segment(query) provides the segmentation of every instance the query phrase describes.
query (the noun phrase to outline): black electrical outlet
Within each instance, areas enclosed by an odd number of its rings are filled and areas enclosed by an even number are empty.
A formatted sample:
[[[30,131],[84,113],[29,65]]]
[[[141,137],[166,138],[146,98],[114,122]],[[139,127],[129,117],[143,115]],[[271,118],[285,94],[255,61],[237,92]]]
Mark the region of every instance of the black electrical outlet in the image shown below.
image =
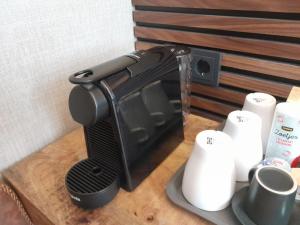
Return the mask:
[[[198,48],[191,48],[192,58],[191,69],[192,67],[192,82],[200,83],[212,86],[218,86],[219,84],[219,76],[220,66],[221,54],[218,52],[206,50]]]

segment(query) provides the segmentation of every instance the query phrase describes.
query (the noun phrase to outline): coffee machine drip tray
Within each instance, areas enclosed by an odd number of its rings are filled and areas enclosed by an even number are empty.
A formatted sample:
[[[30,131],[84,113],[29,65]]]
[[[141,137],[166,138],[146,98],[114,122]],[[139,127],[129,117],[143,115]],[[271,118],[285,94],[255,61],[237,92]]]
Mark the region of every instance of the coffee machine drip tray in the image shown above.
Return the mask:
[[[118,192],[120,187],[119,178],[119,168],[113,168],[113,166],[103,162],[99,159],[93,158],[95,159],[89,159],[83,160],[79,162],[72,167],[67,174],[66,179],[66,186],[70,194],[73,203],[83,208],[88,209],[94,209],[100,207],[104,205],[113,199]]]

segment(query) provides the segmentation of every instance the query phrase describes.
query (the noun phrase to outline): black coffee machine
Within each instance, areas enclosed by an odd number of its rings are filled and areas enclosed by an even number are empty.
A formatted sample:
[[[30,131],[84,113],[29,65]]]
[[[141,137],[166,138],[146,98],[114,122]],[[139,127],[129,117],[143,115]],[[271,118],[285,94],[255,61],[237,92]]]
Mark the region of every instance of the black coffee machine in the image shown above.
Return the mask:
[[[115,59],[86,70],[77,73],[69,77],[70,82],[77,85],[72,89],[69,98],[69,106],[72,117],[77,122],[83,125],[88,157],[74,165],[68,172],[66,176],[66,186],[72,200],[77,205],[86,209],[93,209],[102,206],[110,201],[117,193],[120,186],[128,191],[132,191],[183,139],[183,131],[182,100],[181,96],[184,92],[181,87],[185,70],[189,67],[189,49],[184,47],[166,46],[168,47],[157,47],[144,51],[138,51]],[[179,71],[181,67],[181,76]]]

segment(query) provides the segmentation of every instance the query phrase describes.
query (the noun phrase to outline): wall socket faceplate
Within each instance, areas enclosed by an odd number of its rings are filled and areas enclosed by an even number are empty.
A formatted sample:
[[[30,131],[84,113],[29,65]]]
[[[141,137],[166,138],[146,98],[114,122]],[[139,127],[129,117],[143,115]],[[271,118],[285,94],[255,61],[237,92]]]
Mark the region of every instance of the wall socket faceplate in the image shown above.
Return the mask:
[[[191,48],[192,62],[191,61],[192,77],[192,82],[200,83],[212,86],[218,86],[219,84],[219,74],[221,63],[220,64],[221,59],[221,55],[219,52],[201,49],[199,48]]]

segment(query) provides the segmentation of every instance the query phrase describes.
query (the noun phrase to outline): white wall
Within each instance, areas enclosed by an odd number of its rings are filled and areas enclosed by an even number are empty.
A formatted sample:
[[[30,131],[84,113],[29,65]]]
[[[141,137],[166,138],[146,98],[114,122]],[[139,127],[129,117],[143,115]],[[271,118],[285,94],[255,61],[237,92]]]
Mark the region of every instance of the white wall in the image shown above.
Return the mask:
[[[67,101],[69,92],[72,86],[68,81],[68,76],[73,73],[134,50],[134,43],[131,0],[5,0],[0,0],[0,6],[0,148],[0,170],[31,153],[38,150],[78,126],[72,120],[69,113]]]

